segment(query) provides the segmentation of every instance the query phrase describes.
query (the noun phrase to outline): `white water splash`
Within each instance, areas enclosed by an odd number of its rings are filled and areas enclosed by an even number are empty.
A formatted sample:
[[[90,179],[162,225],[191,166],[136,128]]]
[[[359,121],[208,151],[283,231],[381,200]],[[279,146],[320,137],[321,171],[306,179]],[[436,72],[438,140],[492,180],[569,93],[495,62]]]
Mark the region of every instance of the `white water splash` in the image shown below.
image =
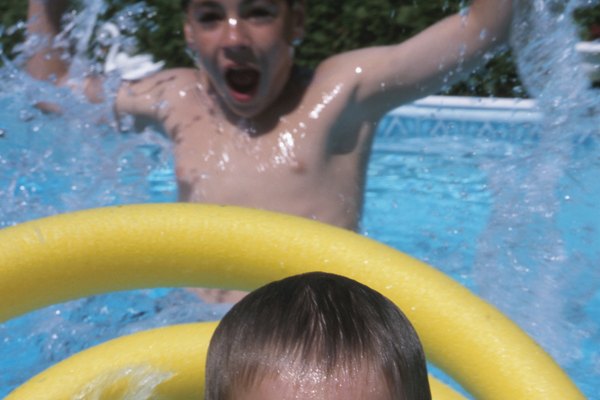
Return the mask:
[[[102,0],[85,0],[80,12],[71,14],[66,18],[64,31],[56,37],[55,46],[76,50],[69,58],[70,63],[69,76],[70,88],[57,87],[51,83],[35,80],[23,70],[25,60],[44,39],[33,39],[16,48],[17,55],[11,60],[3,56],[4,67],[0,69],[0,118],[3,135],[0,139],[0,178],[1,216],[0,227],[7,226],[26,220],[74,210],[117,204],[136,202],[176,200],[176,190],[171,168],[172,158],[169,140],[159,133],[150,131],[119,133],[114,112],[114,97],[122,79],[115,72],[104,75],[102,83],[106,101],[91,104],[79,88],[85,87],[85,79],[103,69],[108,48],[112,46],[128,49],[133,48],[132,37],[125,34],[134,31],[132,17],[150,9],[141,3],[126,9],[115,16],[114,23],[124,34],[108,42],[102,38],[100,15],[107,8]],[[61,110],[59,115],[44,113],[35,106],[40,102],[52,103]]]
[[[77,394],[71,400],[100,400],[113,397],[118,393],[119,400],[147,400],[153,398],[155,388],[175,375],[171,372],[158,370],[146,365],[141,365],[124,368],[116,371],[105,372],[89,383]]]
[[[544,116],[537,141],[526,154],[491,162],[484,166],[489,176],[489,184],[495,195],[491,219],[481,238],[475,268],[475,278],[482,294],[518,322],[564,365],[577,361],[582,355],[572,351],[588,333],[574,328],[583,311],[581,307],[598,288],[598,279],[588,279],[598,274],[595,261],[574,253],[565,245],[564,230],[560,223],[560,215],[566,199],[574,200],[570,193],[577,184],[577,173],[589,169],[599,169],[593,152],[581,152],[582,147],[595,146],[600,136],[600,94],[593,88],[582,67],[582,60],[575,48],[578,39],[576,29],[571,17],[573,10],[585,2],[579,1],[532,1],[520,0],[515,2],[515,13],[511,39],[521,78],[530,94],[534,96]],[[600,246],[597,238],[600,232],[589,232],[590,245]]]

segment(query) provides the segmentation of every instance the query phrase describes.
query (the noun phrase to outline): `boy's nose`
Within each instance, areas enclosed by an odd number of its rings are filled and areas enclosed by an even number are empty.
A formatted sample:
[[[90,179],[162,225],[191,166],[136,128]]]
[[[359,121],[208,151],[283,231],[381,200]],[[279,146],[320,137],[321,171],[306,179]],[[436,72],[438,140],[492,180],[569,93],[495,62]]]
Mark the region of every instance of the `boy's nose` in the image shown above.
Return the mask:
[[[245,29],[243,22],[235,18],[228,18],[226,26],[224,33],[224,42],[226,46],[231,47],[243,47],[248,46],[249,38]]]

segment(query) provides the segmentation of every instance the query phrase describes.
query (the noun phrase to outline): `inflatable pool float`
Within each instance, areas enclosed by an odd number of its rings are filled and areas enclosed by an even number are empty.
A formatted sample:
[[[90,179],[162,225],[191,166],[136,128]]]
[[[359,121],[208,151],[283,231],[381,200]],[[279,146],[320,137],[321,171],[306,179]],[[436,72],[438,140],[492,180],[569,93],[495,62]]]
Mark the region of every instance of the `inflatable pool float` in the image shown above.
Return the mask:
[[[584,399],[583,395],[550,356],[503,314],[439,271],[391,248],[355,233],[302,218],[242,208],[192,204],[148,204],[105,208],[60,215],[29,222],[0,231],[0,322],[41,307],[85,296],[113,291],[157,287],[184,287],[193,286],[251,290],[268,282],[299,273],[318,270],[345,275],[376,289],[396,303],[413,323],[424,345],[428,360],[443,370],[477,399]],[[83,398],[91,383],[116,371],[150,368],[168,377],[155,388],[159,398],[183,399],[202,398],[206,347],[216,323],[197,323],[157,329],[119,338],[77,354],[41,373],[11,393],[7,400]],[[433,399],[458,399],[463,397],[432,377]],[[106,389],[110,399],[123,398],[132,382],[126,375]]]

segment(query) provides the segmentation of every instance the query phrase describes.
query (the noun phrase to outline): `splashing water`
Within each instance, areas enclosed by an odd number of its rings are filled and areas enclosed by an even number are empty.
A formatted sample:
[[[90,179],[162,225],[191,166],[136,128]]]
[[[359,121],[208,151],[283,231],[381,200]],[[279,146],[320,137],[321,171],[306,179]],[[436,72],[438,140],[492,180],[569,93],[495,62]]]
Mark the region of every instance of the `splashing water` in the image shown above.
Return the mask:
[[[156,289],[131,292],[123,292],[91,297],[45,308],[29,314],[25,317],[14,319],[0,325],[0,354],[4,355],[0,361],[0,398],[7,394],[7,390],[21,384],[27,379],[71,355],[110,339],[161,326],[202,321],[216,320],[222,317],[229,307],[225,305],[210,305],[202,302],[190,292],[182,289]],[[113,371],[109,374],[126,375],[139,371],[142,366],[132,366],[132,371]],[[165,378],[168,371],[158,373]],[[93,385],[99,391],[102,385]],[[9,360],[18,360],[17,364]]]
[[[481,293],[532,333],[561,363],[576,364],[582,356],[569,350],[599,330],[597,324],[575,329],[576,320],[586,313],[584,306],[598,291],[597,250],[580,249],[574,254],[563,235],[562,210],[579,196],[599,194],[588,188],[577,189],[577,174],[600,170],[597,159],[583,148],[597,148],[600,107],[598,92],[590,89],[575,49],[576,33],[569,16],[574,8],[593,3],[581,1],[518,0],[512,40],[522,79],[545,115],[537,142],[516,158],[491,160],[485,167],[495,199],[490,222],[481,238],[475,268],[475,277]],[[0,125],[0,165],[10,184],[0,188],[2,227],[28,219],[91,207],[154,200],[155,182],[175,181],[170,174],[170,143],[156,132],[115,134],[111,100],[94,105],[82,101],[80,94],[32,79],[19,68],[29,50],[26,44],[15,61],[5,60],[5,67],[0,70],[0,107],[20,121],[18,127]],[[94,298],[75,304],[72,313],[80,313],[77,321],[66,325],[56,312],[66,314],[63,307],[45,311],[32,340],[43,346],[41,360],[33,360],[29,365],[48,364],[96,339],[78,339],[82,330],[96,331],[99,323],[95,321],[90,329],[78,324],[91,315],[102,315],[105,301]],[[83,0],[85,13],[71,15],[64,38],[65,44],[76,43],[70,75],[76,84],[84,76],[101,70],[106,48],[117,42],[127,49],[134,46],[128,37],[90,43],[105,5],[101,0]],[[137,5],[117,15],[115,22],[123,31],[135,31],[131,16],[148,10],[147,6]],[[62,105],[62,116],[47,116],[33,106],[40,98]],[[589,249],[599,249],[598,221],[589,233],[581,224],[574,227],[590,244]],[[120,81],[118,76],[109,74],[103,83],[106,93],[114,93]],[[105,336],[116,336],[140,326],[138,319],[132,318],[126,326]],[[293,144],[282,137],[280,153],[293,158]],[[206,319],[195,314],[174,318],[168,314],[164,322]],[[1,337],[11,340],[23,340],[9,334],[8,329],[0,326]],[[174,184],[160,189],[174,200]],[[124,324],[117,313],[107,325]],[[183,302],[190,304],[188,298],[174,302],[173,309]],[[93,56],[91,61],[86,53],[91,45]],[[598,349],[591,349],[592,357],[598,357]],[[88,302],[96,303],[97,308],[89,307]],[[592,212],[600,214],[594,204]],[[157,308],[153,302],[147,309]]]
[[[73,397],[73,400],[99,400],[109,398],[118,398],[124,400],[144,400],[152,398],[155,388],[172,377],[173,373],[156,370],[148,366],[141,365],[110,372],[104,374],[98,377],[86,385],[84,389]]]
[[[34,38],[17,47],[18,54],[13,61],[3,57],[5,66],[0,71],[0,103],[6,115],[1,126],[3,133],[0,143],[0,165],[4,166],[2,181],[10,183],[0,188],[0,195],[2,199],[0,228],[30,219],[75,210],[122,203],[175,200],[174,184],[165,184],[157,189],[165,194],[151,190],[152,182],[158,180],[165,182],[172,181],[170,142],[161,134],[149,130],[139,134],[127,132],[127,121],[118,121],[123,134],[115,134],[117,122],[113,110],[113,97],[121,81],[117,73],[106,75],[102,82],[106,100],[96,105],[85,101],[82,91],[56,87],[50,83],[35,80],[23,71],[24,62],[42,39]],[[101,71],[107,46],[115,45],[132,48],[131,37],[123,36],[91,45],[95,56],[90,59],[88,52],[92,35],[98,32],[98,16],[107,8],[100,0],[86,0],[83,5],[84,12],[68,15],[65,31],[58,36],[56,46],[76,49],[70,61],[69,80],[71,87],[83,87],[84,78]],[[124,10],[115,17],[115,24],[125,31],[131,30],[132,18],[146,8],[139,4]],[[40,100],[60,106],[60,115],[46,115],[35,106]]]
[[[589,326],[587,331],[574,328],[586,311],[583,306],[598,291],[599,273],[597,266],[600,246],[597,221],[598,207],[592,210],[593,214],[583,217],[575,229],[578,235],[585,235],[586,248],[573,250],[565,242],[565,222],[560,217],[572,201],[589,202],[588,196],[600,195],[595,188],[578,188],[578,175],[598,171],[597,144],[600,131],[600,97],[583,71],[581,58],[575,50],[577,34],[571,15],[576,7],[592,5],[590,1],[535,1],[518,0],[514,5],[515,14],[512,30],[512,47],[516,55],[520,76],[529,92],[534,96],[544,116],[537,141],[526,153],[512,158],[490,162],[485,167],[494,196],[494,204],[490,221],[480,241],[475,268],[475,278],[482,294],[508,314],[527,330],[564,365],[575,363],[583,356],[572,350],[597,330],[599,326]]]
[[[16,48],[16,56],[10,60],[0,51],[4,65],[0,70],[0,196],[0,228],[12,225],[31,219],[77,210],[117,204],[176,200],[176,188],[172,168],[171,142],[160,133],[148,130],[138,134],[128,130],[127,121],[118,121],[122,133],[117,133],[112,99],[109,94],[104,102],[97,104],[86,102],[82,93],[33,79],[23,70],[24,62],[40,41],[35,38]],[[30,377],[70,355],[108,339],[163,325],[219,319],[229,307],[207,305],[186,291],[178,289],[128,292],[92,297],[50,307],[0,325],[0,398]],[[81,86],[85,77],[103,70],[108,49],[115,45],[123,49],[135,48],[133,39],[123,34],[135,32],[134,16],[149,12],[149,8],[141,3],[125,9],[112,19],[123,35],[116,37],[102,36],[99,16],[107,8],[102,0],[84,0],[81,12],[68,15],[63,33],[57,38],[57,46],[76,50],[70,60],[69,80],[72,87]],[[152,371],[146,366],[134,366],[126,370],[112,372],[92,383],[80,393],[80,398],[108,398],[104,387],[114,381],[128,380],[130,390],[124,398],[135,400],[151,398],[154,388],[169,377],[168,371]],[[117,71],[103,76],[104,93],[111,94],[121,84]],[[46,114],[35,106],[40,100],[60,106],[60,114]],[[5,360],[21,360],[17,365],[7,365]]]

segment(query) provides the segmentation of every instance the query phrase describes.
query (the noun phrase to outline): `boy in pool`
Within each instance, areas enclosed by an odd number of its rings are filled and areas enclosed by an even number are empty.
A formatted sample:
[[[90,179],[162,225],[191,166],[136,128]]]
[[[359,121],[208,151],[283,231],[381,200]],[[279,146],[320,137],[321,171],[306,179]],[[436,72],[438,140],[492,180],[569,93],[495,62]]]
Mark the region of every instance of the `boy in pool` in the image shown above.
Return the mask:
[[[211,341],[207,356],[205,400],[290,400],[294,399],[365,400],[431,400],[424,353],[417,334],[403,313],[389,300],[379,293],[353,280],[337,275],[316,272],[291,277],[264,286],[251,293],[235,305],[221,321]]]
[[[399,45],[366,48],[332,56],[321,63],[315,71],[304,71],[294,66],[294,46],[304,35],[304,0],[183,0],[185,37],[189,48],[196,56],[199,69],[168,69],[137,81],[123,83],[116,96],[116,110],[121,115],[129,114],[137,118],[138,123],[158,123],[173,140],[180,200],[244,206],[288,213],[314,219],[349,229],[357,229],[362,207],[366,167],[377,122],[390,109],[437,91],[480,64],[483,54],[503,43],[508,31],[511,9],[511,0],[475,0],[466,14],[447,18]],[[60,31],[60,18],[69,0],[29,0],[29,33],[52,37]],[[35,78],[66,80],[68,66],[59,52],[48,45],[30,59],[28,69]],[[88,88],[90,98],[102,98],[91,83]]]

